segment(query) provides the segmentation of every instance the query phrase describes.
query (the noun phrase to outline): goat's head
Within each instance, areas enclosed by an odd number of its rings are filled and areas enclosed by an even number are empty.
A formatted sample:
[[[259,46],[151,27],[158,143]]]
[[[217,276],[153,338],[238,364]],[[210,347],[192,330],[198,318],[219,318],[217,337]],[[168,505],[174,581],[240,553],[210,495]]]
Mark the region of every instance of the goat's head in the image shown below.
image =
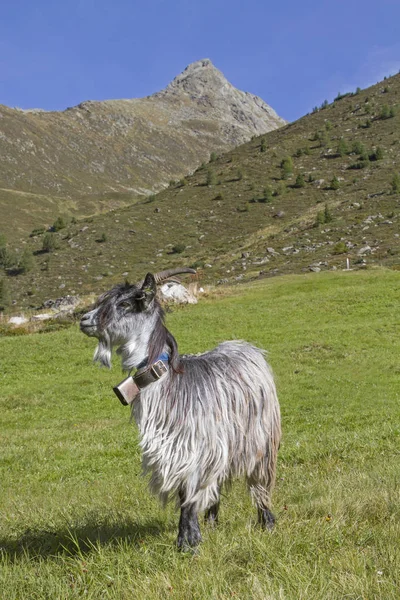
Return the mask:
[[[156,284],[161,282],[176,274],[186,272],[195,273],[194,269],[184,268],[177,268],[155,274],[148,273],[143,281],[136,284],[118,284],[99,298],[94,308],[83,316],[80,323],[80,328],[82,332],[89,336],[97,338],[99,342],[93,359],[106,366],[111,367],[111,354],[114,347],[120,347],[116,352],[122,355],[125,368],[129,368],[140,362],[147,356],[149,343],[153,333],[159,338],[160,328],[165,329],[162,320],[163,312],[156,298]]]

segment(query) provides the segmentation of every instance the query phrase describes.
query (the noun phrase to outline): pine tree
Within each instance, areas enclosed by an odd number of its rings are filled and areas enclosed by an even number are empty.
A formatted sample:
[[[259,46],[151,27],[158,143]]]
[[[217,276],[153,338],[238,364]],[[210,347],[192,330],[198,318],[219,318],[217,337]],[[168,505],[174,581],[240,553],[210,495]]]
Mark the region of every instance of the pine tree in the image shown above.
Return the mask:
[[[268,185],[263,191],[263,195],[261,199],[260,198],[260,202],[264,203],[268,203],[272,201],[273,197],[273,193],[271,188]]]
[[[294,187],[298,188],[302,188],[305,187],[305,182],[303,174],[298,174],[295,182]]]
[[[337,154],[341,157],[345,156],[348,152],[348,148],[346,142],[343,138],[340,138],[337,150]]]
[[[326,223],[331,222],[333,218],[330,212],[327,204],[326,203],[325,207],[323,215],[324,215],[324,223]]]
[[[286,179],[292,174],[293,170],[293,166],[292,157],[288,156],[281,160],[282,178],[282,179]]]

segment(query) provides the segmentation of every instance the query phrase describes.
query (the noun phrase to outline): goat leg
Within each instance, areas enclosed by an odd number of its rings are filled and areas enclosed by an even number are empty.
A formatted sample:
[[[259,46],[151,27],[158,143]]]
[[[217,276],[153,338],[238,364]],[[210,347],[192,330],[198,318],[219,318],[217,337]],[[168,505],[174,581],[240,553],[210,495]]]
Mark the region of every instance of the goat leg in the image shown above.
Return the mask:
[[[217,503],[211,506],[205,513],[204,517],[204,521],[212,527],[216,526],[218,523],[218,515],[220,504],[218,501]]]
[[[197,546],[202,541],[200,530],[197,513],[194,504],[184,505],[185,497],[183,492],[179,493],[181,505],[181,513],[179,523],[179,529],[177,543],[178,548],[183,551],[187,551]]]

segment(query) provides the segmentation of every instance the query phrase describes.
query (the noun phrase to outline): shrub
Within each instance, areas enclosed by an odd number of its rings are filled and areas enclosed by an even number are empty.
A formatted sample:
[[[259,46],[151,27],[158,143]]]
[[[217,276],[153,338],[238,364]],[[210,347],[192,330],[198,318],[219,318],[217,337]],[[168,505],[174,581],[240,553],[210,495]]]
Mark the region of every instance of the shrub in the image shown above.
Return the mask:
[[[39,227],[41,228],[37,228],[33,229],[29,236],[30,237],[35,237],[39,235],[42,235],[46,231],[45,227]]]
[[[391,114],[389,106],[386,104],[381,107],[380,115],[379,113],[379,118],[383,120],[387,119],[391,117]]]
[[[216,153],[215,152],[211,152],[210,157],[210,162],[214,162],[216,161],[218,157]]]
[[[5,246],[1,247],[0,248],[0,267],[3,267],[5,269],[11,269],[15,267],[17,267],[18,261],[16,254],[10,250]]]
[[[57,249],[58,247],[58,241],[56,237],[52,233],[48,232],[49,233],[46,233],[43,239],[42,250],[44,252],[51,252]]]
[[[261,139],[260,150],[261,152],[265,152],[267,148],[266,142],[265,138],[263,138]]]
[[[99,239],[99,242],[102,243],[103,243],[107,241],[107,236],[105,232],[103,232]]]
[[[324,213],[323,211],[319,211],[317,214],[315,222],[315,227],[319,227],[320,225],[324,224]]]
[[[285,194],[286,192],[286,186],[283,182],[279,182],[274,192],[274,196],[280,196]]]
[[[224,198],[222,193],[218,193],[213,199],[214,200],[223,200],[223,198]]]
[[[369,156],[369,160],[371,161],[375,161],[382,160],[384,156],[383,150],[381,147],[377,147]]]
[[[21,272],[22,273],[26,273],[32,270],[35,264],[34,259],[32,253],[26,248],[23,252],[21,259],[19,262],[19,268]]]
[[[237,171],[237,175],[236,179],[239,181],[243,179],[243,173],[240,169]]]
[[[325,99],[322,103],[320,109],[321,107],[321,110],[325,109],[329,104],[327,99]]]
[[[57,232],[58,231],[65,228],[66,227],[66,223],[63,217],[61,217],[61,216],[57,218],[52,227],[53,231]]]
[[[5,247],[7,242],[6,237],[4,234],[0,234],[0,248],[1,248]]]
[[[331,122],[331,121],[327,120],[329,121],[326,121],[325,126],[326,131],[330,131],[331,130],[333,126]]]
[[[187,179],[185,178],[183,178],[178,182],[177,187],[183,187],[187,185]]]
[[[301,148],[299,148],[295,151],[294,156],[297,157],[301,157],[303,154],[303,149]]]
[[[393,178],[391,182],[392,193],[395,194],[399,194],[400,192],[400,175],[397,173],[396,173]]]
[[[306,155],[310,155],[311,153],[310,149],[307,145],[303,150],[304,154]]]
[[[330,184],[330,189],[333,190],[338,190],[340,187],[340,183],[337,177],[335,176],[334,176],[331,181]]]
[[[355,93],[357,95],[361,92],[361,88],[359,87],[357,87]]]
[[[298,174],[294,185],[295,188],[301,188],[305,187],[305,182],[303,174]]]
[[[355,141],[353,144],[352,148],[352,152],[360,155],[366,153],[365,148],[363,143],[359,141]]]
[[[180,254],[181,253],[186,249],[186,245],[181,243],[182,244],[177,244],[172,247],[172,253]]]
[[[339,255],[337,254],[343,254],[347,252],[347,248],[345,243],[343,241],[339,241],[334,247],[333,250],[333,254]]]
[[[207,169],[206,185],[213,185],[217,184],[217,178],[215,172],[211,169]]]
[[[349,169],[358,170],[362,169],[366,167],[368,163],[368,157],[367,160],[363,159],[358,161],[355,163],[354,163],[348,167]]]

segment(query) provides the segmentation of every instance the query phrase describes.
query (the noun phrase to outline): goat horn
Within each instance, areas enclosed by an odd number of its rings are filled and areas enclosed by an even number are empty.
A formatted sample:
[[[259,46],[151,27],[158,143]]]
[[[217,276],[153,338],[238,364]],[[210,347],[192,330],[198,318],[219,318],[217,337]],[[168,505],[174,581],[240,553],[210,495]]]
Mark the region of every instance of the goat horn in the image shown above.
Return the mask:
[[[165,280],[173,276],[178,274],[187,273],[196,274],[196,271],[194,269],[187,267],[180,267],[176,268],[170,269],[154,274],[154,275],[156,283],[160,283]]]
[[[197,274],[196,270],[188,267],[180,267],[171,269],[159,272],[154,275],[155,280],[157,284],[158,284],[173,276],[179,274],[186,273]],[[143,284],[144,280],[140,280],[136,285],[140,288]]]

